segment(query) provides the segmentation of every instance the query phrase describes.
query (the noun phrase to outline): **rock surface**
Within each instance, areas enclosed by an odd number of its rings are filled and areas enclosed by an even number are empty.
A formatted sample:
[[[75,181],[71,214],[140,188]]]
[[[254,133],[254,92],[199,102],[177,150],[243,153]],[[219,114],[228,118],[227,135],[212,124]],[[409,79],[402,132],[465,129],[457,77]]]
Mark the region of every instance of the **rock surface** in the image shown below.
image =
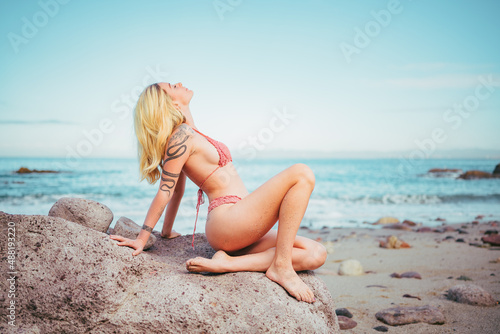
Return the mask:
[[[363,274],[364,272],[361,264],[358,260],[350,259],[351,260],[346,260],[341,262],[338,273],[339,275],[350,276],[358,276]]]
[[[397,238],[397,237],[393,235],[388,237],[387,238],[384,242],[383,240],[379,241],[379,246],[382,248],[395,249],[406,248],[410,248],[411,246],[407,243]]]
[[[160,237],[152,249],[133,258],[131,249],[119,246],[105,234],[60,218],[44,216],[10,215],[0,212],[0,224],[4,230],[9,222],[15,223],[17,239],[17,285],[24,288],[18,289],[16,299],[19,312],[16,319],[18,332],[29,333],[199,333],[299,332],[339,333],[338,323],[332,298],[324,283],[310,271],[298,274],[314,292],[316,299],[314,304],[299,302],[287,294],[283,288],[266,278],[264,273],[243,272],[218,275],[189,274],[185,268],[185,260],[197,256],[211,257],[214,252],[203,235],[197,233],[195,242],[196,250],[191,249],[191,235],[168,240]],[[6,301],[7,281],[1,280],[2,299]],[[0,247],[1,254],[6,254],[7,243],[1,242]],[[7,324],[3,321],[0,325],[0,332],[5,332]],[[6,308],[1,307],[0,316],[5,320]]]
[[[100,203],[91,200],[65,197],[58,200],[51,208],[48,215],[52,217],[57,217],[74,222],[101,232],[106,233],[113,219],[113,214],[108,207]]]
[[[480,306],[495,306],[498,304],[489,293],[479,286],[472,284],[461,284],[453,287],[448,290],[447,297],[449,299],[461,303]]]
[[[126,217],[120,217],[116,223],[113,230],[113,234],[119,235],[131,239],[135,239],[141,230],[140,226],[130,219]],[[151,234],[144,248],[145,251],[150,248],[155,243],[157,239],[155,235]]]
[[[401,306],[393,308],[385,309],[376,313],[376,318],[381,321],[389,325],[395,326],[416,323],[423,322],[431,324],[445,324],[445,318],[442,312],[435,307],[427,305],[426,306],[416,307],[401,307]]]

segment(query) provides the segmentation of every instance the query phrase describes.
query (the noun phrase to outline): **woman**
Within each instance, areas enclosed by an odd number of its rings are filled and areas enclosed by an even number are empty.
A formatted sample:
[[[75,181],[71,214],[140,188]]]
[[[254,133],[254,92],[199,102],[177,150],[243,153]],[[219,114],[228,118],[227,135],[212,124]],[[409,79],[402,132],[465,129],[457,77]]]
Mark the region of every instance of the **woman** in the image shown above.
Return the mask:
[[[171,229],[185,188],[186,176],[200,187],[197,209],[202,202],[202,191],[206,193],[210,202],[206,225],[206,237],[211,246],[217,251],[211,259],[197,257],[186,262],[187,269],[192,272],[217,272],[256,271],[265,272],[267,277],[279,284],[298,300],[311,303],[315,301],[312,291],[298,276],[296,271],[313,270],[323,265],[326,259],[326,250],[322,245],[312,240],[296,235],[315,184],[314,174],[306,165],[296,164],[275,176],[253,192],[249,194],[231,161],[230,153],[224,144],[217,142],[198,131],[194,123],[189,104],[194,93],[180,84],[158,83],[147,87],[140,96],[135,111],[135,129],[139,144],[140,166],[142,177],[153,183],[161,177],[159,189],[149,209],[141,231],[135,241],[114,234],[111,239],[119,241],[118,245],[135,248],[134,256],[141,252],[157,222],[166,208],[162,237],[171,238],[180,235]],[[279,220],[277,232],[270,229]]]

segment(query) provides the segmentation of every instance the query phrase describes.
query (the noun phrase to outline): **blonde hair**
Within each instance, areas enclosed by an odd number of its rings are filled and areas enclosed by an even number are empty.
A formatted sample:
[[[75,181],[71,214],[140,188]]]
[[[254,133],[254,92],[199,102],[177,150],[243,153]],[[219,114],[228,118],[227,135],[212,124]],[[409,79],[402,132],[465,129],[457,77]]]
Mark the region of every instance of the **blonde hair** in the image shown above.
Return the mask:
[[[170,96],[157,84],[152,84],[144,89],[139,98],[134,111],[134,127],[138,142],[139,168],[140,168],[141,180],[147,179],[149,183],[153,184],[159,179],[163,165],[162,158],[165,150],[165,146],[174,129],[185,121],[185,117],[180,111],[176,109]]]

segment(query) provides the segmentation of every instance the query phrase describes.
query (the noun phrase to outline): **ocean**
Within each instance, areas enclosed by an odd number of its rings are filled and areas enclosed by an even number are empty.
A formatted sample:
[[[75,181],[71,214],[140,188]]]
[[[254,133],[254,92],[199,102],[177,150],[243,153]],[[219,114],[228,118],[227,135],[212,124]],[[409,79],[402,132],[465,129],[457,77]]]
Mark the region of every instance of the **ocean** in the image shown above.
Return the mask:
[[[301,226],[313,228],[332,227],[356,227],[375,228],[370,224],[384,216],[394,216],[401,220],[408,219],[426,226],[437,226],[443,223],[436,218],[446,219],[447,223],[471,222],[478,215],[484,215],[486,220],[500,220],[500,179],[466,180],[456,179],[457,173],[451,173],[444,177],[437,177],[427,171],[432,168],[456,168],[465,170],[481,170],[491,172],[500,161],[492,160],[427,159],[412,163],[398,159],[256,159],[234,162],[247,188],[251,191],[282,170],[297,162],[307,163],[316,175],[316,186]],[[151,185],[144,181],[139,183],[138,162],[134,159],[83,159],[69,164],[65,159],[49,158],[1,158],[0,163],[0,210],[12,214],[47,214],[54,203],[61,197],[74,197],[90,199],[103,203],[111,209],[115,216],[112,227],[120,216],[125,216],[142,225],[149,206],[157,190],[158,184]],[[175,230],[183,234],[191,234],[194,225],[197,187],[188,180],[184,197],[174,226]],[[42,170],[57,170],[61,173],[19,174],[14,173],[21,167]],[[202,233],[207,212],[207,203],[201,207],[197,230]],[[162,218],[154,229],[161,230]]]

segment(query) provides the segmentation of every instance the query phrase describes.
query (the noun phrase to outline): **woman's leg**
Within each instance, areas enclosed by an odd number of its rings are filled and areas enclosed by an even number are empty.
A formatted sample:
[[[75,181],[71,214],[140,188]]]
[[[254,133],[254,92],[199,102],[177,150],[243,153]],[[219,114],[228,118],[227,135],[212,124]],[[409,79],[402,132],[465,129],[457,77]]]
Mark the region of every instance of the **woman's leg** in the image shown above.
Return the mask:
[[[297,275],[292,264],[292,251],[298,229],[301,222],[314,186],[314,175],[307,165],[297,164],[280,173],[243,199],[230,207],[222,206],[213,210],[206,225],[206,237],[214,248],[230,252],[234,252],[250,246],[258,241],[270,230],[277,220],[279,220],[275,251],[272,259],[266,271],[266,276],[281,285],[293,296],[299,300],[311,302],[315,299],[313,293]],[[262,263],[261,268],[268,264]],[[262,261],[268,258],[263,256]]]
[[[245,271],[249,271],[266,272],[270,266],[275,255],[275,249],[277,233],[273,230],[265,234],[267,235],[253,245],[235,253],[231,256],[221,250],[219,251],[210,259],[200,257],[187,261],[186,266],[189,271],[196,272],[212,272],[219,273]],[[292,253],[292,264],[295,271],[313,270],[318,268],[324,264],[327,255],[325,247],[319,243],[308,238],[297,236],[294,243]]]

